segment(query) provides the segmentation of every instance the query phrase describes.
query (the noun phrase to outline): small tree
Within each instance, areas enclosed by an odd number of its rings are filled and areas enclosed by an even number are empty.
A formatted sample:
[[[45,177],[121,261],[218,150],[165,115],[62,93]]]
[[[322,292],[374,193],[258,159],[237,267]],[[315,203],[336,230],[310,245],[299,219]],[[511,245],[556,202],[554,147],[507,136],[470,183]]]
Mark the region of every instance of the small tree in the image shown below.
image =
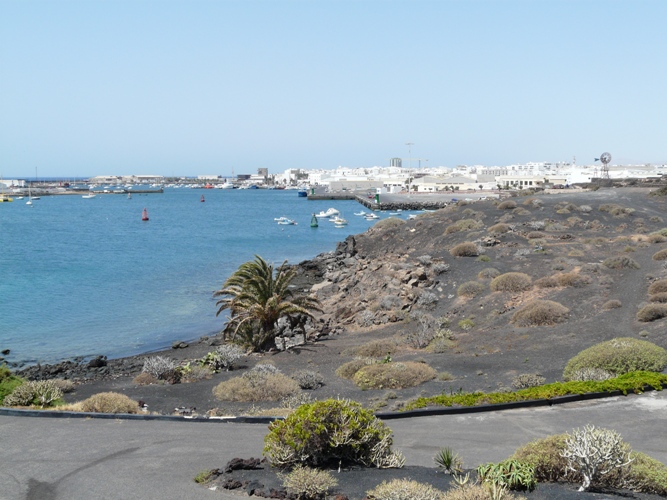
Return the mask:
[[[584,479],[579,491],[586,491],[594,481],[618,468],[626,466],[632,461],[630,457],[630,448],[616,431],[596,427],[592,425],[588,425],[581,429],[575,429],[571,435],[567,435],[564,449],[561,455],[568,460],[568,469],[581,474]]]

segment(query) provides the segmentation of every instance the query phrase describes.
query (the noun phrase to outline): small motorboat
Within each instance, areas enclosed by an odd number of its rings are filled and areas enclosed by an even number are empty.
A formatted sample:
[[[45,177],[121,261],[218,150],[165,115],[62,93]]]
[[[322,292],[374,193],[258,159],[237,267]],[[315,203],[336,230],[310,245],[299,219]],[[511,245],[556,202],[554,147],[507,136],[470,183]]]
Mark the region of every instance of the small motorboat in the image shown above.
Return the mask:
[[[334,220],[335,227],[342,227],[347,225],[348,223],[348,221],[347,220],[343,218],[337,217],[335,221]]]
[[[322,211],[318,214],[314,215],[318,218],[330,218],[330,217],[339,215],[340,212],[334,208],[329,208],[326,212]]]
[[[364,218],[367,220],[376,220],[380,218],[379,216],[373,213],[366,214]]]
[[[366,212],[362,210],[363,211],[357,212],[359,213],[354,213],[355,216],[365,216],[367,213]]]
[[[286,217],[280,217],[278,218],[274,218],[274,221],[281,225],[296,225],[297,223],[293,220],[290,219]]]
[[[84,199],[91,199],[96,197],[96,194],[92,193],[88,193],[90,194],[82,195],[83,200]]]

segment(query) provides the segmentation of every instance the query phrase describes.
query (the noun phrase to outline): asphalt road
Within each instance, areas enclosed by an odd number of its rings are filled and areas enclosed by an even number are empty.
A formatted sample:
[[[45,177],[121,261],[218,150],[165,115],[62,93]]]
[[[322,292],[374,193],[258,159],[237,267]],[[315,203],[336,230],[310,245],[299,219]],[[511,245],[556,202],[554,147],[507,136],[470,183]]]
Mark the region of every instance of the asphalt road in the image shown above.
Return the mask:
[[[237,495],[207,490],[193,483],[193,477],[201,470],[222,467],[233,457],[260,457],[266,425],[253,424],[141,421],[89,419],[60,419],[0,416],[0,498],[9,500],[102,499],[239,499]],[[473,467],[483,462],[503,460],[519,446],[531,440],[590,424],[617,430],[634,449],[667,463],[667,391],[559,406],[462,415],[427,417],[387,421],[395,435],[395,448],[402,450],[409,465],[433,466],[432,458],[440,447],[449,446],[462,456],[466,467]]]

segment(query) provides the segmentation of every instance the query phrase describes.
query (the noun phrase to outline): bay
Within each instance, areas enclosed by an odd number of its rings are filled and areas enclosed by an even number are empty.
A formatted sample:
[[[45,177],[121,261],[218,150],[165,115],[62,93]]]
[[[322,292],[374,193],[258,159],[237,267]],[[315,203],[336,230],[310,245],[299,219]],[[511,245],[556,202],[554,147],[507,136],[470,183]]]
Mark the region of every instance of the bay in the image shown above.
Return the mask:
[[[0,349],[11,349],[8,361],[27,364],[53,362],[78,356],[106,355],[111,359],[169,347],[174,340],[189,340],[216,333],[224,327],[224,318],[215,316],[216,306],[212,294],[240,264],[258,255],[278,265],[285,259],[294,264],[334,249],[337,243],[349,235],[365,231],[373,223],[352,214],[364,208],[355,201],[315,201],[297,197],[296,191],[264,190],[199,190],[182,188],[165,190],[163,194],[133,195],[132,200],[121,194],[100,195],[90,200],[77,195],[44,196],[30,206],[21,200],[0,205]],[[310,228],[311,214],[329,209],[336,207],[350,223],[342,228],[322,219],[318,228]],[[278,225],[273,219],[283,216],[296,220],[298,225]],[[141,216],[143,207],[147,209],[150,220],[143,223]]]

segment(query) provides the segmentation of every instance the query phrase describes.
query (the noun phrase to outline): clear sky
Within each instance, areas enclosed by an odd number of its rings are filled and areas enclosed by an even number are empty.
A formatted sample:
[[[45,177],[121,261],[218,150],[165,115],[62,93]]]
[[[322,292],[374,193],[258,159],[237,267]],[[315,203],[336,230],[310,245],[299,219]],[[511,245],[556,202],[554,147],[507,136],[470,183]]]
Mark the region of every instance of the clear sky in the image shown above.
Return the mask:
[[[0,172],[5,178],[41,176],[88,176],[106,174],[145,174],[178,175],[253,173],[261,166],[276,174],[288,168],[325,169],[387,165],[390,157],[409,157],[409,141],[412,157],[427,159],[421,166],[500,165],[532,161],[572,161],[588,165],[605,150],[612,154],[614,162],[667,162],[667,2],[643,0],[346,1],[342,0],[128,1],[0,0]]]

